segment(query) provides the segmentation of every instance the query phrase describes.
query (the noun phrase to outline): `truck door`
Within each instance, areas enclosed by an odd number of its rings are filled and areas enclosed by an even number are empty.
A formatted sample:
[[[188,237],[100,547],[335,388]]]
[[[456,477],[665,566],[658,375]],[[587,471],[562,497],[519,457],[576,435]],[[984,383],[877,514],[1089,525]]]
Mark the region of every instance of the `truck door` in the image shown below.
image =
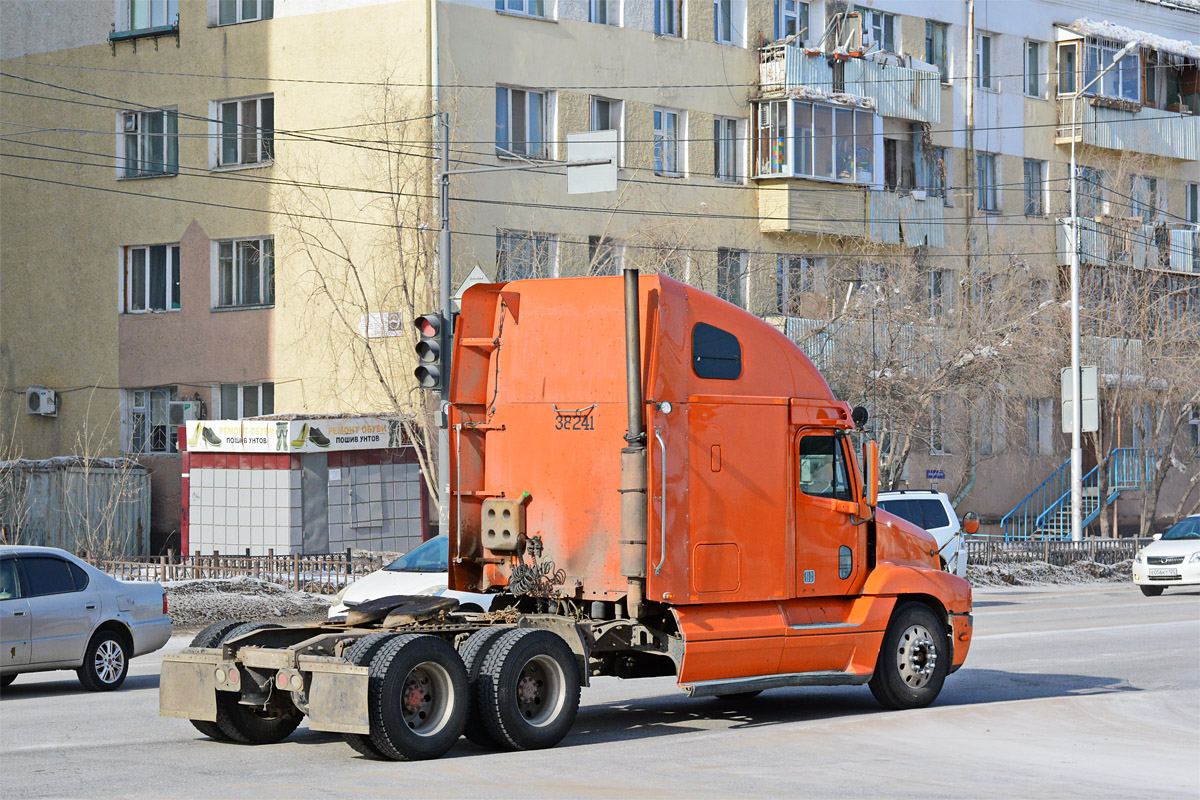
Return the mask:
[[[858,508],[859,491],[846,440],[831,429],[801,428],[794,443],[795,477],[796,596],[831,596],[857,593],[864,577],[865,525],[854,525],[852,519]]]

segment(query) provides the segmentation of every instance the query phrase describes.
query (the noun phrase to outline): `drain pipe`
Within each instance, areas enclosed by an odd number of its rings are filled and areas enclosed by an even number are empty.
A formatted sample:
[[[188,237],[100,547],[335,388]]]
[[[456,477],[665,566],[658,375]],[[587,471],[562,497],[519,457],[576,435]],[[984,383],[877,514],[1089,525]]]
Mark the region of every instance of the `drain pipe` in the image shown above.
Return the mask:
[[[648,494],[647,487],[646,435],[644,421],[644,405],[641,381],[641,353],[639,307],[639,269],[627,267],[624,271],[624,295],[627,383],[628,430],[625,436],[626,445],[621,451],[621,512],[620,551],[621,573],[627,580],[627,611],[630,618],[637,619],[641,616],[644,604],[647,561]]]

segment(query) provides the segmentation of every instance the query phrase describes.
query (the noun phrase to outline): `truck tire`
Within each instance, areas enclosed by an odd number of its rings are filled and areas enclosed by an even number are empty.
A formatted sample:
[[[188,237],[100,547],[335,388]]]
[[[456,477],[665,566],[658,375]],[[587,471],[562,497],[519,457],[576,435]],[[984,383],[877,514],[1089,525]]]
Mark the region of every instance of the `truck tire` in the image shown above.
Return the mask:
[[[526,750],[552,747],[564,738],[574,723],[580,696],[580,677],[574,654],[561,637],[549,631],[533,629],[519,629],[506,632],[493,646],[484,661],[478,679],[477,708],[488,733],[501,747],[512,750]]]
[[[120,634],[111,630],[100,630],[93,635],[85,651],[83,665],[76,670],[79,681],[84,688],[90,691],[111,691],[121,687],[127,675],[131,648]]]
[[[190,647],[211,648],[218,647],[230,631],[244,624],[244,620],[223,620],[211,624],[200,631],[190,643]],[[220,741],[229,741],[215,721],[197,720],[190,720],[194,727],[205,736]]]
[[[1144,596],[1151,597],[1161,596],[1165,588],[1161,586],[1140,585],[1139,588]]]
[[[372,660],[380,648],[397,635],[391,632],[376,632],[363,637],[356,641],[343,655],[346,660],[356,666],[365,666],[369,667]],[[381,759],[387,758],[373,743],[369,734],[346,733],[342,736],[349,746],[360,754],[370,758]]]
[[[368,688],[368,704],[372,742],[385,758],[407,761],[437,758],[449,751],[461,735],[468,707],[467,676],[462,660],[450,645],[435,636],[407,634],[398,636],[384,644],[371,661]]]
[[[239,703],[239,693],[217,692],[216,724],[226,740],[238,743],[254,745],[276,743],[288,737],[298,726],[303,715],[294,706],[291,710],[261,709]],[[222,642],[259,630],[282,627],[276,623],[250,622],[233,627],[222,637]]]
[[[944,625],[933,611],[921,603],[907,602],[895,609],[886,631],[874,674],[869,683],[870,691],[885,708],[898,710],[924,707],[933,702],[939,694],[949,669],[951,654]]]
[[[465,641],[459,651],[467,672],[470,702],[463,734],[468,740],[481,747],[489,749],[498,749],[502,744],[492,737],[483,721],[479,708],[480,704],[478,692],[479,677],[484,661],[502,635],[510,631],[510,628],[485,628],[474,633]]]

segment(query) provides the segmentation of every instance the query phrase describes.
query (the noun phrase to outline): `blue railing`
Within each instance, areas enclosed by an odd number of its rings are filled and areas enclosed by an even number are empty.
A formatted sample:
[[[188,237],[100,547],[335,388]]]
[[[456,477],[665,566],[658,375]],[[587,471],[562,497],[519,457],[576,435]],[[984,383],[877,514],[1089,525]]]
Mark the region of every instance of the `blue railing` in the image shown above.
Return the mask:
[[[1069,459],[1060,466],[1011,511],[1000,520],[1005,540],[1021,540],[1031,538],[1036,529],[1035,524],[1038,515],[1070,487]]]

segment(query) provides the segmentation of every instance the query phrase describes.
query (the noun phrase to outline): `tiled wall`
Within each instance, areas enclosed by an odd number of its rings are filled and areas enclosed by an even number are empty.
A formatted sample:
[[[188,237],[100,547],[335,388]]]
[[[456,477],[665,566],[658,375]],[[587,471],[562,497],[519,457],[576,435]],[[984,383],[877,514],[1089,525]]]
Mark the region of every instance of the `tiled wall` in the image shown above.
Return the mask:
[[[330,548],[335,551],[349,547],[380,551],[407,552],[422,541],[421,480],[419,466],[414,463],[384,463],[337,468],[331,467],[329,473],[329,532]]]
[[[194,468],[189,471],[189,548],[190,552],[243,554],[248,546],[252,555],[266,555],[268,548],[280,553],[299,552],[302,540],[301,472],[297,469]]]

